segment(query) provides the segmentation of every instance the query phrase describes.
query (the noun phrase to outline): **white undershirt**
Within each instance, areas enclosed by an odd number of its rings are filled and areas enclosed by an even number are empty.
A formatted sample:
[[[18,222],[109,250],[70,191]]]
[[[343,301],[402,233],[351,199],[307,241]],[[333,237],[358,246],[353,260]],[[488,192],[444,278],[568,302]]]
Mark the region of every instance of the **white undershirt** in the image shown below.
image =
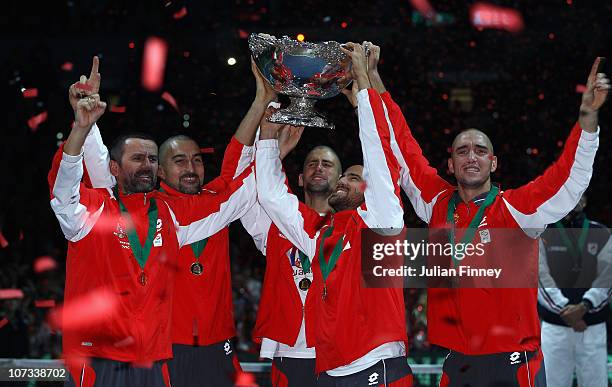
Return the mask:
[[[263,337],[260,353],[260,357],[265,358],[283,357],[296,358],[316,358],[315,347],[307,347],[306,342],[304,312],[299,332],[295,345],[291,346]],[[299,286],[300,281],[306,278],[312,282],[313,278],[312,270],[304,274],[298,253],[296,248],[292,248],[287,254],[291,263],[290,253],[296,255],[292,264],[294,282],[300,296],[303,310],[308,290],[301,290]]]

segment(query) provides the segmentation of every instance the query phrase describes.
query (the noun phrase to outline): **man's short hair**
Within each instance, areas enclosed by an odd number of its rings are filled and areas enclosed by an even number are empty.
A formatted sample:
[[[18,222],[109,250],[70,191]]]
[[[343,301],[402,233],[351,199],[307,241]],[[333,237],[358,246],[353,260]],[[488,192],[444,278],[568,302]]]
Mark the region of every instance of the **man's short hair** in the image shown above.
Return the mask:
[[[330,152],[335,158],[337,162],[337,168],[340,176],[343,172],[341,162],[337,154],[331,147],[324,145],[318,145],[313,148],[309,151],[304,159],[303,166],[302,164],[302,168],[303,170],[306,166],[307,161],[309,156],[314,152],[318,150],[325,150]]]
[[[470,128],[468,129],[463,130],[457,134],[453,140],[453,141],[451,146],[453,150],[455,148],[455,144],[459,137],[464,134],[469,133],[475,133],[479,134],[483,136],[487,145],[492,154],[493,152],[494,154],[494,150],[492,142],[487,134],[483,131],[479,129],[475,128]]]
[[[125,144],[128,139],[137,139],[148,140],[156,143],[153,137],[145,133],[136,132],[132,133],[121,135],[114,140],[110,149],[110,159],[120,163],[124,152]]]
[[[167,139],[160,145],[159,150],[159,158],[160,162],[163,162],[167,153],[170,149],[173,142],[176,141],[192,141],[197,144],[195,140],[190,137],[186,135],[178,134],[180,135],[175,135],[170,137]]]

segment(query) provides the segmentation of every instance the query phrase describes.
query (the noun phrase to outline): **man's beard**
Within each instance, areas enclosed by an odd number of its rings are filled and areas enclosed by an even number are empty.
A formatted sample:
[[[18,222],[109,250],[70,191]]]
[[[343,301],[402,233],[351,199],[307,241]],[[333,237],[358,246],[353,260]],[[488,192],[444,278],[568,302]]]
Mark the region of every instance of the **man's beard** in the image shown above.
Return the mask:
[[[124,190],[128,193],[144,193],[152,191],[154,189],[156,182],[156,177],[152,170],[148,169],[149,170],[138,170],[135,174],[131,175],[124,186]],[[140,179],[142,177],[148,177],[151,179],[148,181],[144,181]]]
[[[187,173],[179,177],[178,183],[178,187],[172,187],[182,193],[191,195],[198,194],[201,190],[201,183],[200,179],[198,175],[194,173]],[[196,185],[191,185],[183,184],[182,182],[184,178],[189,178],[192,177],[196,179],[197,183]]]
[[[317,195],[323,195],[328,196],[331,192],[331,187],[328,181],[323,183],[317,184],[310,182],[308,183],[307,183],[304,190],[310,194]]]
[[[352,196],[348,193],[345,195],[339,196],[333,193],[329,198],[328,202],[330,206],[336,212],[351,209],[356,209],[364,200],[363,195],[359,196]]]

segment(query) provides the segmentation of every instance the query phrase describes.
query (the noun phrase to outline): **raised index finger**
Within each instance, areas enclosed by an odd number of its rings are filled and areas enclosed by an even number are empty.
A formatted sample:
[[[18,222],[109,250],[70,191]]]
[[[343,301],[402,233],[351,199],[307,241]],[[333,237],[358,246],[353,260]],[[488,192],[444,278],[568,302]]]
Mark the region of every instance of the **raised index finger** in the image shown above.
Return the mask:
[[[589,79],[595,79],[599,65],[602,59],[602,57],[597,57],[594,62],[591,69],[589,76]]]
[[[90,73],[89,79],[91,79],[97,76],[99,67],[99,58],[96,56],[93,57],[91,72]]]

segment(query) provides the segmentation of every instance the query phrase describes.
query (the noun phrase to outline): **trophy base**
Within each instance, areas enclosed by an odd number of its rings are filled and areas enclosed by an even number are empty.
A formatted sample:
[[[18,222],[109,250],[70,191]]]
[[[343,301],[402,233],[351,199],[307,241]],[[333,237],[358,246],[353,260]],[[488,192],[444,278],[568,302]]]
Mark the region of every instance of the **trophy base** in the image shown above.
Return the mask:
[[[327,120],[324,115],[316,111],[313,107],[317,100],[303,97],[290,97],[291,102],[288,107],[277,111],[268,118],[269,122],[283,124],[287,124],[295,126],[316,127],[334,129],[335,125]]]

